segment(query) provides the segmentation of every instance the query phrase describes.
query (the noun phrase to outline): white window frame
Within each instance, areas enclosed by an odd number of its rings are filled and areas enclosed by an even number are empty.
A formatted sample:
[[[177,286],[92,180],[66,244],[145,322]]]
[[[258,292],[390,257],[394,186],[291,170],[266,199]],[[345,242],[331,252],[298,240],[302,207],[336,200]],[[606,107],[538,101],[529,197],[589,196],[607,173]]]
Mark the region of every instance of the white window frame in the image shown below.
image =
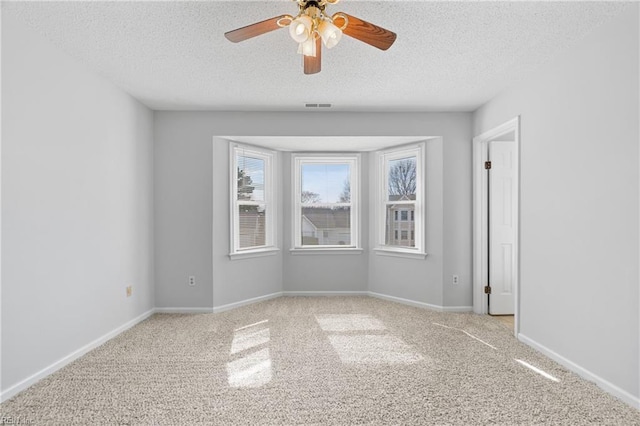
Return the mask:
[[[424,181],[425,171],[425,142],[391,148],[377,152],[377,174],[376,207],[375,244],[374,251],[379,255],[422,259],[426,258],[425,231],[426,226]],[[386,228],[386,212],[388,201],[388,176],[389,162],[395,160],[416,156],[416,201],[397,201],[392,204],[414,204],[414,215],[415,247],[406,247],[387,245],[385,240]]]
[[[293,185],[292,198],[292,239],[290,253],[295,254],[360,254],[364,251],[361,246],[360,233],[361,220],[360,213],[360,169],[361,155],[356,153],[332,154],[305,154],[292,154],[292,181]],[[350,203],[327,203],[326,206],[350,206],[350,233],[351,245],[302,246],[302,181],[301,177],[302,166],[308,164],[350,164]]]
[[[230,143],[230,223],[230,251],[229,258],[238,259],[271,255],[275,255],[279,250],[277,246],[277,227],[278,208],[276,187],[277,153],[270,150],[237,143]],[[238,167],[237,158],[239,154],[263,160],[265,165],[264,176],[264,201],[256,201],[238,200],[237,193],[238,189],[237,180],[237,171]],[[266,212],[265,223],[265,245],[243,248],[239,246],[239,205],[265,205]]]

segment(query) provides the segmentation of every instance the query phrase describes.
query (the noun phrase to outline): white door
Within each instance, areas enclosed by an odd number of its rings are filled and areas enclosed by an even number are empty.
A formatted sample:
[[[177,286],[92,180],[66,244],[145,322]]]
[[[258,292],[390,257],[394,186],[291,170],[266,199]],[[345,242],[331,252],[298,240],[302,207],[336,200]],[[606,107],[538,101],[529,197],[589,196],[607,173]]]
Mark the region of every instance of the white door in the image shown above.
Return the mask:
[[[491,290],[489,297],[489,313],[493,315],[514,315],[515,261],[515,221],[515,161],[515,143],[511,141],[491,141],[488,148],[491,165],[489,171],[489,203],[489,283]]]

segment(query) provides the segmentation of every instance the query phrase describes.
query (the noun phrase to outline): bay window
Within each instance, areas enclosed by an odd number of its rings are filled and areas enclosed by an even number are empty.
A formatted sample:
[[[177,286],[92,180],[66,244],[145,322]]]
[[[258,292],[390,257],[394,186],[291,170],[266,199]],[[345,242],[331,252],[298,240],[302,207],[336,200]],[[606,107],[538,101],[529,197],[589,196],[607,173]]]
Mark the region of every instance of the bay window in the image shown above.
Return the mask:
[[[231,187],[231,257],[241,255],[263,253],[276,250],[275,232],[276,214],[276,203],[274,199],[274,172],[275,152],[237,144],[231,144],[231,173],[230,177]]]
[[[323,251],[360,249],[359,234],[359,155],[309,155],[293,154],[293,219],[293,251]]]
[[[424,226],[423,185],[424,143],[412,146],[395,148],[378,152],[378,186],[377,196],[378,200],[377,223],[377,244],[376,251],[380,254],[392,254],[424,257]]]

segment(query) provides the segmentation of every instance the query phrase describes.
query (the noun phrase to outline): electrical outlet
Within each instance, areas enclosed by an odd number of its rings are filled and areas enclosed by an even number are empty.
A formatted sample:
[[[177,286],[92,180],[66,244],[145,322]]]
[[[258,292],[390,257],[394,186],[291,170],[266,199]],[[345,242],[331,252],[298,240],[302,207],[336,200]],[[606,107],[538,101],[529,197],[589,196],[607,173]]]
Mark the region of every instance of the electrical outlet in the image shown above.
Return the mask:
[[[452,278],[452,283],[455,285],[459,284],[459,276],[457,275],[453,275]]]
[[[129,297],[132,295],[132,286],[127,286],[126,289],[126,296]]]
[[[196,285],[196,281],[195,276],[189,276],[188,279],[188,285],[190,286],[194,286]]]

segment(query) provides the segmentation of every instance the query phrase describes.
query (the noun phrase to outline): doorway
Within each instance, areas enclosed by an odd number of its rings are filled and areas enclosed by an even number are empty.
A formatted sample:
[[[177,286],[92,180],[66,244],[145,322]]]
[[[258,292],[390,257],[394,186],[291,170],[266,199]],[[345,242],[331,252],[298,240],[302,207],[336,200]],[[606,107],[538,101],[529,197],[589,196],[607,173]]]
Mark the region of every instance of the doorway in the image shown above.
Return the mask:
[[[473,145],[474,206],[473,293],[474,312],[482,314],[499,315],[514,315],[514,332],[517,336],[519,328],[519,185],[519,149],[520,145],[519,116],[474,138]]]

